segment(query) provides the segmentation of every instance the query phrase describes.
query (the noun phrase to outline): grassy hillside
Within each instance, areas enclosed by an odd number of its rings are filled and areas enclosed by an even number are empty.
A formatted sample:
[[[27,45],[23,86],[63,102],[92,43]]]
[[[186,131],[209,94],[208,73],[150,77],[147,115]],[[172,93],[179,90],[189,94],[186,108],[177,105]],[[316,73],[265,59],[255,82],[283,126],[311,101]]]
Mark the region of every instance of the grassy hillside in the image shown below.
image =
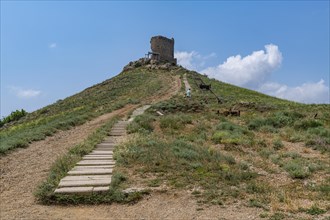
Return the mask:
[[[5,153],[9,150],[20,147],[27,147],[31,142],[41,140],[56,133],[59,130],[67,130],[74,126],[81,124],[98,116],[120,108],[128,104],[138,104],[144,102],[149,96],[160,94],[167,90],[172,80],[169,72],[161,70],[153,71],[148,71],[142,68],[137,68],[133,70],[124,72],[115,77],[93,86],[77,94],[63,100],[59,100],[53,104],[31,113],[25,116],[16,122],[5,126],[0,130],[0,154]]]
[[[182,77],[186,74],[192,89],[192,99],[184,98],[184,87],[177,95],[166,101],[157,102],[144,114],[138,117],[128,127],[129,134],[128,141],[117,148],[114,155],[117,163],[109,192],[103,195],[79,196],[54,195],[53,192],[59,181],[81,156],[92,149],[94,145],[104,137],[116,119],[110,121],[80,144],[76,146],[64,157],[59,159],[54,165],[47,181],[41,185],[37,193],[38,198],[45,203],[97,203],[130,202],[143,198],[143,193],[173,193],[183,191],[191,195],[202,209],[210,205],[224,206],[235,204],[259,209],[261,218],[275,219],[294,218],[313,219],[315,215],[321,218],[325,212],[329,212],[330,186],[330,105],[306,105],[280,99],[210,79],[195,72],[176,67],[173,71],[151,70],[140,67],[120,74],[114,78],[89,88],[80,93],[30,114],[1,131],[1,153],[16,147],[26,147],[29,142],[42,139],[58,130],[66,129],[128,104],[142,103],[152,95],[165,93],[174,75]],[[199,90],[198,83],[200,78],[207,84],[211,84],[213,91],[223,102],[219,104],[216,98],[210,91]],[[146,190],[126,195],[122,190],[130,187],[141,187]],[[225,116],[225,112],[230,110],[240,110],[240,117],[232,116]],[[156,111],[161,111],[165,115],[159,116]]]
[[[115,154],[118,166],[116,169],[127,179],[122,187],[143,187],[163,193],[170,193],[177,190],[189,192],[200,205],[201,209],[211,204],[224,206],[236,203],[241,205],[260,209],[260,218],[278,219],[293,218],[313,219],[315,214],[320,216],[330,210],[329,202],[330,196],[330,105],[306,105],[279,99],[224,83],[209,79],[194,72],[181,69],[179,74],[186,74],[192,88],[192,99],[187,99],[181,94],[167,101],[156,104],[143,115],[138,117],[129,127],[129,131],[132,135],[130,141],[118,148]],[[223,104],[218,103],[214,95],[208,91],[200,90],[194,79],[199,76],[207,84],[211,83],[214,92],[223,100]],[[241,117],[221,115],[230,109],[241,110]],[[164,112],[164,116],[159,116],[156,111]]]

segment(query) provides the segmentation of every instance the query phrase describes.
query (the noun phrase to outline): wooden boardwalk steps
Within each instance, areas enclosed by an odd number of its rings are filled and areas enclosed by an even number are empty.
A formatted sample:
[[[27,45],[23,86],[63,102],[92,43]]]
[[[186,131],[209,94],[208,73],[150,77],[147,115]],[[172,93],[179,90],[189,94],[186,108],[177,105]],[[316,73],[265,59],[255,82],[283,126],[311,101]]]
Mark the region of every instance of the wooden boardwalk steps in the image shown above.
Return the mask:
[[[98,193],[108,191],[110,186],[113,168],[115,167],[115,162],[113,158],[113,151],[116,146],[116,138],[126,135],[126,128],[129,123],[138,115],[142,114],[146,109],[151,106],[147,105],[140,108],[136,109],[133,113],[131,117],[128,121],[120,121],[115,124],[112,128],[109,134],[102,143],[96,145],[94,150],[87,155],[83,156],[82,160],[77,163],[76,166],[69,171],[67,176],[61,179],[55,193],[66,194],[71,194]]]
[[[108,137],[101,143],[96,145],[95,149],[89,154],[84,156],[80,162],[78,162],[74,168],[68,172],[68,175],[61,180],[55,193],[71,194],[90,193],[97,193],[107,191],[111,182],[112,172],[115,165],[115,162],[113,158],[113,151],[116,146],[116,142],[115,137],[126,135],[126,127],[128,123],[127,121],[120,121],[114,125],[110,132]]]

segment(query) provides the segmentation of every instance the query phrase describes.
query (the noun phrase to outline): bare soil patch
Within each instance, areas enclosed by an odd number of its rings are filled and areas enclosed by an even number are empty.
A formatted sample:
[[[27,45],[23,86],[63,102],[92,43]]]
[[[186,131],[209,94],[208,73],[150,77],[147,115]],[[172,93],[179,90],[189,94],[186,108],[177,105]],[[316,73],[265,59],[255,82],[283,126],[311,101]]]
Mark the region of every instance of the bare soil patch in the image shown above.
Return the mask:
[[[58,157],[64,154],[73,146],[83,141],[89,135],[108,120],[116,115],[123,116],[135,109],[138,105],[127,105],[121,109],[105,114],[82,125],[73,128],[67,131],[60,131],[53,136],[41,141],[35,142],[25,149],[18,149],[0,158],[0,219],[63,219],[67,218],[76,219],[104,219],[108,215],[112,216],[110,211],[102,215],[103,211],[110,207],[123,207],[119,205],[111,206],[78,206],[74,207],[50,206],[41,205],[36,202],[33,193],[38,185],[47,177],[51,166]],[[173,84],[165,94],[160,94],[150,98],[145,102],[155,102],[168,99],[179,91],[181,87],[180,79],[177,77],[173,80]],[[125,212],[123,208],[117,213]],[[126,218],[124,216],[118,218]]]
[[[7,155],[0,158],[0,164],[1,178],[0,176],[1,219],[15,218],[34,218],[32,213],[37,213],[42,206],[36,205],[33,193],[38,185],[47,177],[51,166],[58,157],[66,153],[70,147],[81,142],[96,129],[105,123],[109,119],[117,115],[124,115],[136,107],[133,105],[129,105],[123,108],[101,116],[80,126],[75,127],[67,131],[60,131],[53,136],[49,137],[44,140],[32,143],[28,148],[16,150]],[[27,215],[31,212],[32,216]]]

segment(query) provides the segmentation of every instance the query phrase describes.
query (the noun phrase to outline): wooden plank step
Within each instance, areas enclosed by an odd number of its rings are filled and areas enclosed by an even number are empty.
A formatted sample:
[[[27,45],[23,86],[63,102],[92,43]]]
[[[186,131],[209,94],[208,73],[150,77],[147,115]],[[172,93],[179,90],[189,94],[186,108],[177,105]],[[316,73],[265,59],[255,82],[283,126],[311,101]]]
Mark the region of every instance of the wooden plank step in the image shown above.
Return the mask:
[[[99,187],[94,187],[93,189],[94,194],[95,193],[99,192],[97,193],[104,192],[105,192],[109,190],[109,189],[108,185],[107,187],[101,186]]]
[[[93,150],[102,151],[112,151],[115,149],[113,148],[99,147],[98,147]]]
[[[116,148],[112,147],[97,147],[93,150],[102,150],[100,151],[105,150],[109,151],[110,149],[112,151]]]
[[[105,153],[103,150],[102,153],[95,152],[93,153],[87,154],[90,156],[112,156],[113,154],[113,153],[109,151],[108,153]]]
[[[67,187],[59,188],[55,190],[55,193],[68,194],[83,194],[96,193],[105,192],[109,190],[109,187],[106,187],[103,186],[99,187]]]
[[[79,162],[78,161],[77,165],[111,165],[115,164],[115,161],[111,160],[83,160]]]
[[[102,172],[100,171],[108,172],[112,172],[113,168],[114,167],[106,168],[90,168],[84,167],[82,168],[77,168],[70,170],[73,171],[80,171],[93,172],[93,171],[100,172],[98,171]]]
[[[112,139],[114,138],[110,137],[108,138],[103,140],[102,143],[112,143],[116,144],[116,142]]]
[[[110,136],[115,136],[119,137],[120,136],[124,136],[126,134],[116,133],[110,133]]]
[[[93,150],[96,151],[94,150],[98,151],[112,151],[115,149],[113,148],[99,147],[98,147]]]
[[[115,166],[113,165],[104,165],[94,166],[90,166],[86,165],[88,166],[76,166],[73,168],[71,169],[74,170],[79,170],[94,169],[111,169]]]
[[[114,154],[102,155],[93,155],[87,154],[89,155],[85,155],[84,157],[89,158],[105,157],[112,157],[113,155]]]
[[[99,150],[94,150],[88,155],[94,155],[95,154],[100,155],[104,154],[105,155],[112,155],[113,153],[113,151],[107,151],[101,150],[103,151]]]
[[[93,180],[104,179],[108,179],[112,177],[111,175],[84,175],[80,176],[67,176],[62,179],[61,180],[61,181],[65,181],[80,180]]]
[[[128,125],[119,125],[121,126],[116,126],[111,129],[110,131],[113,130],[126,130],[127,126]]]
[[[97,180],[80,180],[64,181],[59,183],[59,187],[78,187],[95,186],[106,186],[110,185],[111,181],[111,179],[99,179]]]
[[[68,194],[81,194],[92,193],[93,191],[93,187],[66,187],[64,188],[57,188],[55,191],[55,193]]]
[[[112,169],[107,169],[99,170],[91,169],[89,170],[72,170],[67,173],[70,175],[101,175],[112,174]]]
[[[114,147],[117,145],[113,143],[99,143],[101,144],[97,144],[96,147]]]
[[[112,159],[114,158],[111,156],[85,156],[84,155],[83,160],[101,160],[99,159],[103,160]]]

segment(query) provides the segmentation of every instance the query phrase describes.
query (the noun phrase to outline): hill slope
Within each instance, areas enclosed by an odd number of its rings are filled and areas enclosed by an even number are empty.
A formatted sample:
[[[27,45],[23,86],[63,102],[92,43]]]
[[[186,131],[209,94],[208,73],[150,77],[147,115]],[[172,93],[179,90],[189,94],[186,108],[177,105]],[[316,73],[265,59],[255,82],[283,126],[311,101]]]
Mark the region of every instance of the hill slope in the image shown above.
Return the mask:
[[[139,104],[150,101],[153,96],[164,94],[170,87],[174,75],[169,72],[161,70],[153,71],[148,71],[142,68],[124,72],[113,78],[86,89],[84,91],[48,106],[29,114],[18,121],[1,129],[0,134],[1,141],[0,146],[0,154],[12,149],[20,147],[27,147],[31,142],[41,140],[48,136],[51,136],[59,130],[66,130],[81,124],[98,116],[123,107],[128,104]]]
[[[138,117],[129,127],[129,140],[121,145],[114,154],[117,160],[116,172],[119,177],[113,187],[118,190],[134,187],[143,188],[153,196],[174,200],[170,195],[176,194],[187,200],[196,202],[197,206],[193,213],[205,210],[203,217],[222,217],[213,212],[214,206],[227,207],[239,207],[243,213],[254,213],[254,218],[265,218],[276,219],[301,217],[311,219],[315,215],[324,216],[329,209],[330,161],[329,163],[330,125],[329,105],[306,105],[279,99],[210,79],[195,72],[176,67],[170,71],[160,70],[151,70],[144,67],[140,67],[120,74],[116,77],[87,89],[80,93],[30,114],[17,123],[1,131],[4,144],[3,151],[16,147],[26,146],[29,141],[39,140],[38,138],[26,140],[27,137],[41,135],[41,139],[48,135],[53,135],[57,130],[66,129],[129,104],[153,103],[152,107],[143,115]],[[119,191],[112,191],[104,197],[54,197],[52,190],[59,178],[57,171],[59,166],[55,166],[50,175],[52,186],[45,184],[38,198],[46,202],[77,203],[127,202],[143,198],[143,194],[137,193],[128,197]],[[184,98],[184,88],[169,100],[162,100],[175,79],[186,75],[192,88],[192,99]],[[207,84],[211,84],[214,94],[209,91],[199,89],[200,78]],[[231,110],[240,110],[240,117],[225,116]],[[86,144],[80,144],[75,150],[83,152],[82,147]],[[218,104],[215,94],[223,101]],[[160,117],[157,111],[161,111],[164,115]],[[20,139],[24,144],[15,144]],[[170,217],[164,214],[164,218]]]
[[[200,205],[202,209],[206,208],[209,204],[229,206],[233,204],[250,207],[258,208],[260,215],[273,219],[290,217],[294,213],[293,218],[303,217],[312,219],[311,215],[320,215],[330,210],[329,204],[330,188],[330,116],[330,105],[306,105],[279,99],[224,83],[209,79],[194,72],[181,69],[181,74],[186,74],[192,88],[192,99],[187,99],[181,94],[167,101],[156,104],[144,115],[136,119],[134,123],[129,126],[129,131],[134,134],[129,142],[120,147],[116,153],[117,162],[119,166],[118,170],[128,177],[128,186],[135,186],[149,188],[159,192],[183,191],[190,194]],[[200,78],[206,84],[211,84],[213,92],[199,89]],[[224,116],[234,109],[234,113],[240,112],[240,117]],[[213,93],[219,96],[223,103],[219,104]],[[164,112],[164,116],[157,116],[156,111]]]

